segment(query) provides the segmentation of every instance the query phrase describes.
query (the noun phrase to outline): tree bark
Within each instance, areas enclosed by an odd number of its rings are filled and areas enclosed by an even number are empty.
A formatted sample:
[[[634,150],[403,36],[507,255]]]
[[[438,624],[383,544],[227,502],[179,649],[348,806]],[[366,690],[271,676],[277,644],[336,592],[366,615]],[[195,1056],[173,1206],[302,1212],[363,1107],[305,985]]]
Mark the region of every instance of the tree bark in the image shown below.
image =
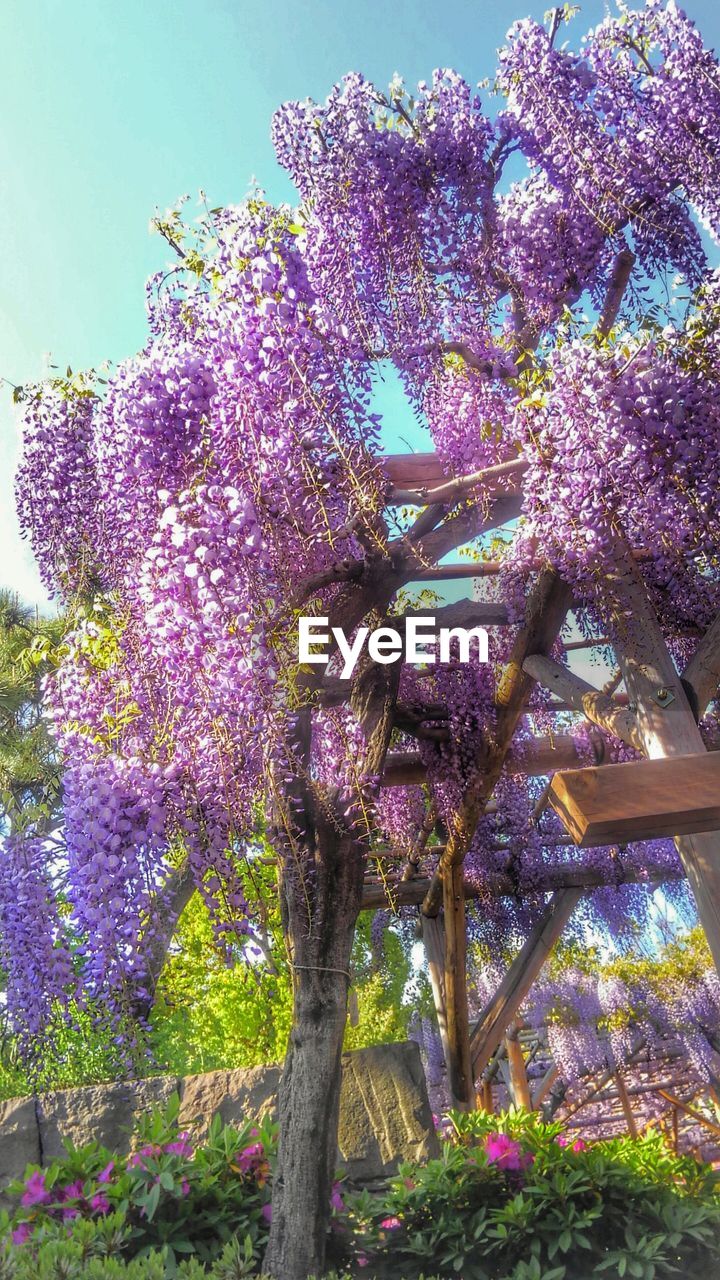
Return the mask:
[[[367,656],[359,665],[353,683],[350,704],[364,735],[365,747],[358,761],[358,783],[352,806],[340,791],[313,786],[309,768],[312,734],[310,711],[299,714],[295,758],[297,770],[286,792],[289,805],[280,816],[284,831],[281,883],[283,926],[293,972],[294,1018],[279,1094],[280,1139],[273,1188],[271,1230],[263,1268],[275,1280],[300,1280],[324,1274],[331,1191],[336,1161],[342,1049],[350,981],[349,965],[356,922],[361,906],[373,788],[383,766],[395,716],[400,667],[374,664]]]
[[[310,875],[293,863],[286,869],[282,889],[286,921],[286,935],[293,965],[294,1009],[293,1025],[279,1092],[280,1134],[277,1169],[273,1186],[271,1231],[262,1269],[275,1280],[300,1280],[324,1274],[331,1191],[336,1164],[342,1045],[346,1020],[350,956],[361,899],[365,857],[363,845],[351,835],[341,834],[328,822]]]

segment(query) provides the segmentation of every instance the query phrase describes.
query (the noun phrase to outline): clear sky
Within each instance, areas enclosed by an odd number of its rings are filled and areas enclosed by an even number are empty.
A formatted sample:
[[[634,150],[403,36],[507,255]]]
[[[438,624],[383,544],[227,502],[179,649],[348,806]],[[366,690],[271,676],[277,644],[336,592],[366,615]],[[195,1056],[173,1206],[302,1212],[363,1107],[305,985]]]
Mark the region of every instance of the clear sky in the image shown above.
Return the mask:
[[[0,375],[15,383],[39,378],[48,352],[58,366],[76,369],[132,354],[144,341],[144,280],[167,259],[164,243],[148,234],[148,222],[157,205],[163,210],[182,194],[206,190],[212,206],[240,200],[255,177],[273,199],[292,199],[292,189],[275,162],[268,132],[275,107],[289,98],[322,97],[340,76],[355,68],[383,85],[397,71],[410,82],[428,78],[436,66],[453,66],[474,83],[495,70],[495,51],[515,17],[541,17],[547,4],[515,0],[227,0],[0,0],[0,40],[4,54],[0,84]],[[29,602],[45,599],[30,557],[16,533],[11,480],[17,444],[8,388],[0,396],[0,584],[16,588]],[[715,0],[690,0],[686,7],[711,45],[720,46],[720,7]],[[573,25],[575,37],[604,16],[603,0],[587,0]]]

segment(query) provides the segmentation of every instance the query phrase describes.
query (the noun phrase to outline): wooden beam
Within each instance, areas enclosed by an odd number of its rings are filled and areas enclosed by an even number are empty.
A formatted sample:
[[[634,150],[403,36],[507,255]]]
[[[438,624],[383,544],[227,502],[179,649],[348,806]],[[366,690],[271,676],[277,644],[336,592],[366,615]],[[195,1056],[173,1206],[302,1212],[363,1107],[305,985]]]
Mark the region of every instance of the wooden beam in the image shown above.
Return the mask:
[[[646,755],[651,759],[674,758],[703,752],[705,747],[682,683],[675,669],[641,575],[626,549],[617,545],[617,567],[606,579],[607,599],[613,614],[613,625],[618,638],[616,653],[630,700],[635,705],[638,725]],[[684,864],[715,965],[720,973],[720,830],[678,837],[676,844]]]
[[[698,1123],[706,1128],[716,1136],[720,1136],[720,1126],[714,1123],[676,1096],[661,1088],[656,1091],[661,1097]]]
[[[613,734],[625,743],[637,749],[643,749],[634,713],[626,707],[620,707],[613,698],[601,692],[566,668],[543,655],[532,655],[526,659],[522,669],[544,687],[561,699],[573,710],[583,715],[592,723]]]
[[[682,678],[687,691],[690,695],[690,700],[696,719],[702,718],[709,703],[715,699],[720,683],[720,613],[700,641],[694,654],[682,673]]]
[[[404,488],[396,483],[391,495],[391,503],[396,504],[406,503],[419,504],[446,504],[453,505],[473,489],[483,487],[493,495],[500,491],[517,489],[528,467],[526,458],[516,458],[452,478],[445,478],[441,483]]]
[[[720,825],[720,753],[704,751],[700,754],[638,761],[556,772],[548,789],[548,801],[579,847],[591,847],[678,836],[717,830]]]
[[[505,768],[508,773],[520,776],[545,776],[561,769],[576,769],[586,764],[586,758],[579,748],[576,739],[569,734],[558,734],[526,741],[517,748],[509,748],[505,756]],[[382,787],[388,787],[421,784],[427,781],[427,770],[419,752],[388,752],[381,782]],[[606,744],[598,733],[591,740],[595,753],[596,763],[603,759]]]
[[[570,888],[588,892],[601,887],[613,887],[625,883],[641,883],[652,887],[665,883],[674,883],[684,878],[684,872],[663,866],[619,867],[616,875],[610,868],[606,871],[567,865],[547,868],[540,883],[533,882],[532,892],[537,893],[559,892]],[[414,877],[406,881],[379,882],[364,888],[361,910],[372,910],[420,904],[426,896],[431,884],[429,877]],[[499,871],[488,876],[481,889],[474,884],[464,882],[463,889],[466,901],[489,893],[498,896],[518,897],[518,881]]]
[[[397,487],[423,488],[442,484],[447,478],[441,457],[436,451],[388,455],[380,459],[387,477]]]
[[[636,258],[635,254],[627,246],[616,255],[604,302],[601,316],[597,326],[597,333],[600,338],[605,338],[611,330],[617,318]]]
[[[422,909],[425,914],[437,914],[442,896],[442,878],[451,866],[461,862],[472,840],[479,820],[502,772],[504,761],[531,687],[531,679],[522,670],[522,663],[531,653],[546,652],[552,645],[563,623],[572,598],[570,589],[553,571],[545,570],[540,576],[532,590],[526,606],[526,620],[515,640],[509,661],[498,686],[496,697],[497,716],[493,740],[488,749],[484,749],[476,762],[476,777],[469,782],[463,803],[451,820],[446,850],[438,866]]]
[[[421,930],[437,1022],[446,1068],[448,1068],[449,1060],[446,1001],[445,997],[444,974],[445,941],[442,917],[430,918],[421,917]]]
[[[510,1031],[505,1038],[506,1049],[509,1067],[511,1088],[514,1104],[528,1110],[532,1110],[532,1102],[523,1052],[516,1032]]]
[[[576,888],[567,888],[554,893],[520,951],[512,962],[497,991],[482,1013],[471,1032],[470,1048],[474,1078],[478,1077],[487,1066],[556,942],[561,935],[584,891]]]
[[[443,895],[445,939],[444,984],[447,1022],[448,1060],[448,1079],[452,1105],[461,1110],[471,1110],[474,1094],[470,1052],[466,962],[467,928],[462,865],[458,864],[443,881]]]
[[[540,1081],[532,1097],[532,1109],[537,1110],[544,1101],[551,1089],[558,1079],[560,1074],[559,1069],[555,1063],[552,1063]]]
[[[634,1139],[638,1136],[636,1123],[631,1104],[622,1074],[618,1069],[614,1074],[618,1093],[621,1103],[626,1126],[630,1137]]]

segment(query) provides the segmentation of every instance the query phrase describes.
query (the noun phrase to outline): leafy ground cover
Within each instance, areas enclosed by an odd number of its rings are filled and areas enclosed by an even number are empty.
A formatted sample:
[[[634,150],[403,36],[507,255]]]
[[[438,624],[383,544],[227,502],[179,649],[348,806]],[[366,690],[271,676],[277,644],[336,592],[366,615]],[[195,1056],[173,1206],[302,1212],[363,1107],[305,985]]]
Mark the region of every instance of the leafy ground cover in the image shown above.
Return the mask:
[[[544,1124],[534,1115],[513,1111],[501,1115],[452,1113],[442,1125],[442,1154],[424,1165],[404,1164],[382,1193],[351,1192],[340,1177],[333,1188],[330,1251],[338,1276],[378,1280],[459,1277],[463,1280],[583,1280],[594,1275],[655,1280],[678,1275],[713,1274],[720,1263],[720,1196],[712,1168],[672,1154],[659,1135],[593,1144],[567,1140],[559,1124]],[[177,1126],[178,1103],[174,1099],[166,1110],[143,1121],[129,1156],[120,1156],[92,1143],[43,1170],[31,1166],[12,1189],[17,1207],[2,1222],[1,1280],[165,1280],[169,1278],[233,1280],[258,1276],[270,1224],[270,1191],[276,1155],[276,1128],[271,1122],[248,1122],[238,1130],[214,1120],[207,1138],[198,1144]]]

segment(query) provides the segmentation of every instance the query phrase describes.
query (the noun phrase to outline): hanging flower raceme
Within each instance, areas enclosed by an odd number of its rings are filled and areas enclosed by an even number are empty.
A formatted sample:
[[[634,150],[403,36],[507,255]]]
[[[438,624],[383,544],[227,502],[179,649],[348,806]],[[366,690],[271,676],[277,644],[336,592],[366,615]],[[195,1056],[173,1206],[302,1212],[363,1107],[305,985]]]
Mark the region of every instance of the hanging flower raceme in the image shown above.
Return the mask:
[[[69,938],[59,911],[56,885],[52,881],[48,851],[42,837],[30,832],[5,837],[0,855],[0,961],[6,976],[6,1005],[11,1024],[19,1037],[20,1047],[33,1064],[43,1039],[59,1017],[67,1015],[70,1003],[77,994],[77,984]]]

